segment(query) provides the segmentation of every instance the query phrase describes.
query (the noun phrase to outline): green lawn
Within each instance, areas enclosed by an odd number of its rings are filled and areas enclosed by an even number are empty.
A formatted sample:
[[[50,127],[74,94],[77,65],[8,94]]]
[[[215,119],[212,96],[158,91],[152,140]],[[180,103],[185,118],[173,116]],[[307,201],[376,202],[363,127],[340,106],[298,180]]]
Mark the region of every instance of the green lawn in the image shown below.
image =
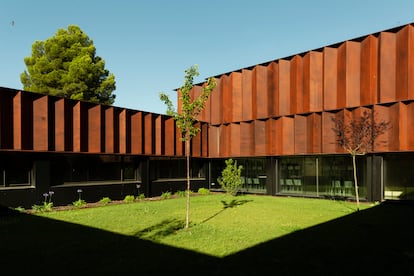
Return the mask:
[[[117,233],[149,240],[176,247],[188,249],[215,256],[222,257],[245,249],[274,238],[349,214],[355,211],[356,207],[354,203],[328,200],[296,198],[279,198],[267,196],[258,196],[248,195],[235,197],[221,194],[217,195],[197,196],[191,198],[190,216],[191,226],[189,230],[183,230],[185,215],[186,198],[180,198],[156,201],[144,201],[135,203],[48,213],[41,213],[42,216],[92,227]],[[362,207],[367,208],[368,204]]]
[[[0,216],[0,266],[5,272],[24,273],[52,271],[59,275],[78,273],[92,273],[97,274],[139,272],[143,275],[156,275],[171,272],[183,275],[257,275],[277,271],[282,274],[326,274],[343,275],[357,271],[400,272],[412,267],[414,260],[414,229],[412,221],[414,207],[409,204],[382,204],[378,205],[362,204],[359,212],[355,211],[355,203],[329,200],[246,195],[235,197],[218,194],[191,197],[190,230],[183,229],[185,216],[185,198],[141,202],[36,214],[36,215],[14,213]],[[11,265],[20,261],[25,266]]]

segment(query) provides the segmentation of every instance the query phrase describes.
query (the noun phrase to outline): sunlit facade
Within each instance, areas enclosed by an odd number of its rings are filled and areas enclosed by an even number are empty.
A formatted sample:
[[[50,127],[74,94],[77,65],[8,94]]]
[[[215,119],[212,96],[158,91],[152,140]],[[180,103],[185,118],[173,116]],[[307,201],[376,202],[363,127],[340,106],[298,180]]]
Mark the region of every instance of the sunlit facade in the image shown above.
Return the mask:
[[[390,121],[391,127],[376,140],[373,151],[357,158],[357,175],[361,200],[373,201],[414,199],[414,172],[411,168],[414,163],[414,136],[411,132],[414,122],[414,25],[408,24],[391,30],[387,30],[215,76],[216,86],[199,118],[200,133],[191,141],[191,178],[193,190],[204,187],[220,191],[218,181],[226,159],[232,158],[243,166],[241,192],[273,195],[355,199],[352,159],[337,143],[332,127],[332,118],[358,118],[364,111],[374,112],[376,120]],[[44,192],[53,191],[55,205],[69,204],[77,199],[77,189],[82,189],[84,200],[94,202],[106,197],[121,199],[128,195],[156,196],[168,191],[173,192],[185,189],[185,148],[172,117],[154,113],[89,103],[0,87],[0,205],[29,207],[42,202]],[[193,87],[192,96],[199,95],[204,82]]]

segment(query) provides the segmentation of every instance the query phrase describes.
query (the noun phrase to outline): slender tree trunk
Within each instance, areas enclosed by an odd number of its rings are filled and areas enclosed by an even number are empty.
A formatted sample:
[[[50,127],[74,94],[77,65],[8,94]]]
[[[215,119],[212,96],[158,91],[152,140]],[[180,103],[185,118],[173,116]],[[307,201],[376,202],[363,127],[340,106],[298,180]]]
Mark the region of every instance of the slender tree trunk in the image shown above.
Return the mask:
[[[185,228],[189,228],[189,219],[190,201],[190,141],[187,136],[185,143],[185,147],[186,147],[185,151],[186,155],[187,176],[187,190],[186,194],[187,198],[186,205],[186,219]]]
[[[353,165],[354,177],[355,193],[357,205],[357,209],[359,212],[359,194],[358,189],[357,174],[356,159],[356,155],[354,154],[352,154]]]

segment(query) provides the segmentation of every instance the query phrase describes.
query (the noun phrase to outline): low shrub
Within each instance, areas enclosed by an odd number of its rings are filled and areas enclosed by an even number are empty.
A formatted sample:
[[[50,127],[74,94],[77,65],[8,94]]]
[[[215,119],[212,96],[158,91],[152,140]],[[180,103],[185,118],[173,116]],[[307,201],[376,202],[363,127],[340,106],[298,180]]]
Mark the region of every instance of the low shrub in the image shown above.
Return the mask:
[[[221,186],[226,192],[227,193],[234,196],[238,193],[239,189],[242,185],[242,181],[241,174],[243,167],[242,165],[237,166],[237,161],[233,161],[230,157],[230,159],[225,160],[226,167],[224,168],[222,172],[222,176],[217,179],[218,182]]]
[[[198,194],[205,195],[210,194],[210,190],[206,188],[199,188],[198,190]]]
[[[110,203],[111,201],[112,200],[108,197],[104,197],[98,202],[102,205],[106,205]]]
[[[176,191],[174,194],[175,196],[180,197],[185,197],[186,195],[186,191]]]
[[[171,192],[163,192],[161,195],[161,199],[170,199],[171,197]]]
[[[48,191],[50,192],[46,193],[43,194],[44,200],[42,205],[34,205],[32,206],[32,210],[35,212],[49,212],[53,210],[53,206],[52,197],[54,193],[53,191]]]
[[[16,211],[21,212],[25,212],[26,211],[24,207],[20,206],[17,207],[13,209]]]
[[[75,201],[71,204],[76,208],[81,208],[85,206],[87,204],[85,200],[81,199],[79,199]]]
[[[145,198],[145,194],[144,193],[140,193],[136,198],[138,200],[144,200]]]
[[[135,197],[132,195],[126,195],[123,201],[127,203],[131,203],[135,201]]]

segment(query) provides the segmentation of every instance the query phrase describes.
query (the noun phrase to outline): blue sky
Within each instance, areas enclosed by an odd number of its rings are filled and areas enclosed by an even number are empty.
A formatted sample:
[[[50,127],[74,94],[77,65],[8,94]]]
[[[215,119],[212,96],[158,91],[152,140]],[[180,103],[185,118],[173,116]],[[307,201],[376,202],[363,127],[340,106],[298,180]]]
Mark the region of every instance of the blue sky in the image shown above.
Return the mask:
[[[176,101],[174,90],[183,84],[184,70],[195,64],[199,66],[200,76],[195,82],[200,82],[208,77],[288,56],[405,24],[414,22],[414,0],[361,0],[331,1],[315,0],[311,1],[295,0],[282,1],[274,0],[153,0],[149,1],[131,0],[0,0],[0,86],[21,89],[20,75],[26,68],[23,58],[31,55],[31,47],[34,41],[46,39],[54,35],[57,30],[72,24],[77,25],[93,40],[99,56],[106,60],[106,68],[115,75],[117,88],[115,106],[164,114],[166,109],[157,96],[161,91],[170,95],[174,102]]]

